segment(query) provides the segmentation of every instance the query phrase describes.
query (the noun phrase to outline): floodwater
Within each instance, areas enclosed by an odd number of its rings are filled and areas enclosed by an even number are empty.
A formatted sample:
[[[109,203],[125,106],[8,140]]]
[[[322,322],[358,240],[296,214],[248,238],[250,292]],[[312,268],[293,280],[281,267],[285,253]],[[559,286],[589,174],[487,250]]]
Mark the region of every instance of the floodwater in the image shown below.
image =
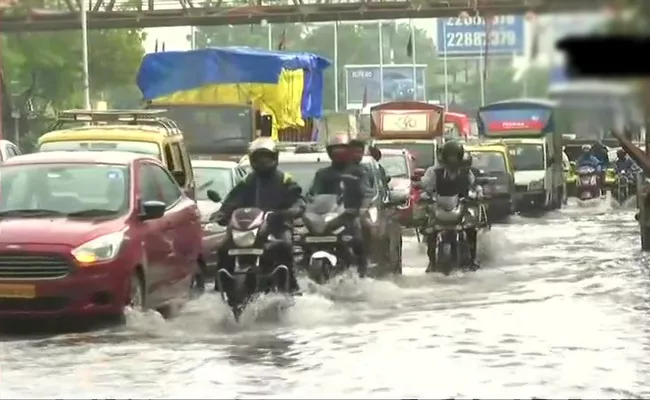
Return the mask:
[[[278,298],[261,299],[239,325],[233,323],[218,297],[211,293],[188,305],[180,316],[166,322],[154,313],[129,315],[126,327],[37,339],[13,339],[0,343],[0,398],[447,398],[451,397],[510,398],[638,398],[650,396],[650,326],[649,315],[650,279],[639,246],[633,211],[613,208],[607,202],[586,206],[570,204],[568,208],[540,219],[515,218],[510,225],[497,226],[482,238],[483,270],[449,277],[424,275],[425,255],[413,237],[405,241],[405,276],[389,281],[356,281],[351,278],[299,298],[293,307],[277,312]]]

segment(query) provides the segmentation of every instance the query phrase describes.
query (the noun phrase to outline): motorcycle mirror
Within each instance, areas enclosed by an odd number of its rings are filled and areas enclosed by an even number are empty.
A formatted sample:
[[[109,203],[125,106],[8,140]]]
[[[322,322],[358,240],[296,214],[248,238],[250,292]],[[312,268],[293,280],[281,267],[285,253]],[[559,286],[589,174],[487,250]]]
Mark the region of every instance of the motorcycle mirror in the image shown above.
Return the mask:
[[[222,200],[221,196],[215,191],[213,190],[208,190],[207,193],[207,197],[212,201],[216,203],[220,203]]]

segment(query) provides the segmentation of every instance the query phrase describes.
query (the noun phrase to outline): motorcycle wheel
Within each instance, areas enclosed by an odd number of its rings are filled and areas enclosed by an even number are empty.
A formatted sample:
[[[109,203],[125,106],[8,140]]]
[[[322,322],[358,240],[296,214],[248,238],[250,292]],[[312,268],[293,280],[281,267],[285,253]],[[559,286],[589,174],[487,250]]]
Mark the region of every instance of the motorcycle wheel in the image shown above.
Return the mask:
[[[449,276],[453,270],[452,255],[452,250],[453,244],[449,240],[449,234],[446,232],[439,234],[443,235],[441,240],[439,241],[438,246],[436,253],[436,269],[444,275]]]

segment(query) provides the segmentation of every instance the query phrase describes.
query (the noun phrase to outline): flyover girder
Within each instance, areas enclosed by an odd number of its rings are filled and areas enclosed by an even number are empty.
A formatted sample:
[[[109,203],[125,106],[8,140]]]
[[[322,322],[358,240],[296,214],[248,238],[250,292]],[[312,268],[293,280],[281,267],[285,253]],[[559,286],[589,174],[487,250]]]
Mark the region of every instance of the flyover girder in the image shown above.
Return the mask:
[[[605,6],[612,0],[283,0],[203,0],[200,5],[197,0],[132,0],[128,2],[112,0],[87,0],[88,12],[87,17],[89,29],[126,28],[142,28],[153,27],[258,24],[265,20],[270,23],[299,23],[332,21],[448,17],[458,16],[462,12],[485,15],[515,15],[533,11],[538,13],[583,11],[597,9]],[[0,7],[0,32],[68,30],[80,28],[80,0],[24,0],[9,7]],[[60,5],[47,7],[42,6],[45,1]],[[12,0],[1,0],[0,4]]]

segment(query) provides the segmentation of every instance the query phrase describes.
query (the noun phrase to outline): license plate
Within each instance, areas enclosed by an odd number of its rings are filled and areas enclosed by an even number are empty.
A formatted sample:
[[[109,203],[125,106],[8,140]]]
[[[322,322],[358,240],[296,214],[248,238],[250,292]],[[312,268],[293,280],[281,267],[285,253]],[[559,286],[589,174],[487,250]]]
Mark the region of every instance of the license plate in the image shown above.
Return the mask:
[[[585,193],[584,193],[583,197],[586,199],[588,199],[592,197],[591,193],[587,192]]]
[[[36,297],[36,290],[34,285],[12,284],[0,284],[0,298],[22,298],[31,299]]]
[[[308,243],[332,243],[337,241],[337,237],[335,236],[325,236],[321,237],[317,236],[312,236],[314,237],[306,237],[305,240]]]
[[[230,249],[228,252],[229,255],[253,255],[260,256],[264,253],[262,249]]]

